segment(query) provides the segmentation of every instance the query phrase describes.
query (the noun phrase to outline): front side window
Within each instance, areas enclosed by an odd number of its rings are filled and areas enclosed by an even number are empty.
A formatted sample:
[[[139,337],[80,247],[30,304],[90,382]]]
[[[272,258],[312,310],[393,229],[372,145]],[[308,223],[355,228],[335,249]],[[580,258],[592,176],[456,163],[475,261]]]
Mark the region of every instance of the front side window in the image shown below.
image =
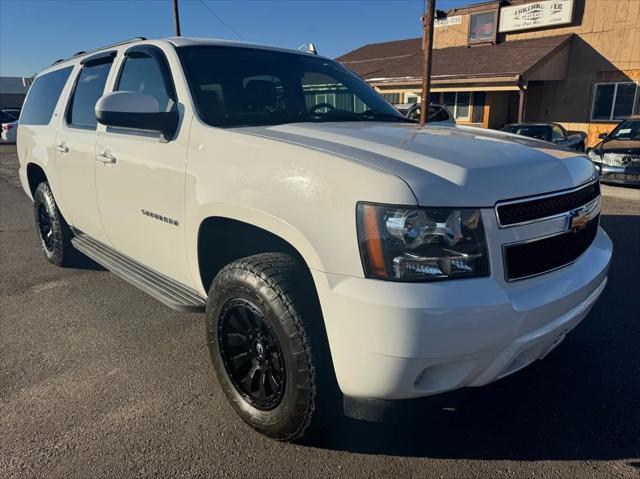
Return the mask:
[[[624,119],[638,112],[638,92],[639,88],[635,82],[620,82],[618,83],[603,83],[595,84],[591,115],[591,120],[595,121],[599,120],[608,121]]]
[[[104,94],[104,90],[107,79],[112,63],[111,57],[108,61],[92,64],[88,64],[84,65],[78,76],[73,94],[72,95],[67,113],[67,125],[89,129],[95,129],[97,125],[97,120],[95,114],[95,106],[100,97]]]
[[[50,122],[52,115],[61,93],[71,73],[73,67],[67,67],[43,75],[35,79],[29,90],[21,115],[20,123],[26,125],[46,125]]]
[[[168,111],[173,104],[167,91],[160,67],[155,59],[149,56],[144,55],[136,56],[127,56],[120,75],[116,91],[128,91],[140,93],[154,97],[158,102],[160,111]]]
[[[178,47],[178,52],[201,120],[212,126],[240,126],[267,125],[298,122],[376,121],[408,121],[368,85],[337,62],[315,56],[259,49],[221,46],[201,46]]]

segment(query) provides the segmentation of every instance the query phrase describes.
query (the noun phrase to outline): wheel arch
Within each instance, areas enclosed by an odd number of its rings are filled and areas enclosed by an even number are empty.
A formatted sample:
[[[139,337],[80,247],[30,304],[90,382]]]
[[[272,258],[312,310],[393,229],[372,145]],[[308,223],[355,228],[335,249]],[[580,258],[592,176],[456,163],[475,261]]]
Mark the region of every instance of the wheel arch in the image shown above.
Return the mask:
[[[224,266],[240,258],[266,252],[280,252],[289,254],[297,258],[308,273],[308,278],[313,282],[311,274],[311,267],[318,262],[317,255],[310,245],[284,237],[265,225],[261,226],[238,219],[224,216],[208,216],[200,222],[197,234],[197,257],[198,277],[204,291],[208,291],[214,277]]]
[[[48,178],[43,168],[39,165],[33,162],[29,162],[26,167],[27,177],[29,189],[33,199],[35,191],[39,184],[44,181],[48,181]]]

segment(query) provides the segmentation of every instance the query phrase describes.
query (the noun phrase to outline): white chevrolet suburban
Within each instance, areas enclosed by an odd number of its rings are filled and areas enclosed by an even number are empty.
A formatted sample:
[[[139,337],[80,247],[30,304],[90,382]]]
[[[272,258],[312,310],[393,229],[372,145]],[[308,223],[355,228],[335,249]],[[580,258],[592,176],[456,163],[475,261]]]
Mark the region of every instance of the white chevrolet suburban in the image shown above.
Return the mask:
[[[506,133],[459,126],[420,126],[404,117],[358,77],[335,61],[309,53],[232,42],[178,38],[150,41],[140,38],[56,62],[35,78],[20,117],[17,141],[22,186],[34,202],[35,220],[43,252],[57,266],[73,265],[78,251],[175,309],[206,312],[206,339],[219,383],[238,414],[254,428],[276,439],[293,440],[325,421],[339,399],[362,405],[431,395],[468,386],[482,386],[512,373],[545,356],[586,316],[605,287],[613,244],[599,225],[601,201],[596,171],[588,157],[544,142]]]

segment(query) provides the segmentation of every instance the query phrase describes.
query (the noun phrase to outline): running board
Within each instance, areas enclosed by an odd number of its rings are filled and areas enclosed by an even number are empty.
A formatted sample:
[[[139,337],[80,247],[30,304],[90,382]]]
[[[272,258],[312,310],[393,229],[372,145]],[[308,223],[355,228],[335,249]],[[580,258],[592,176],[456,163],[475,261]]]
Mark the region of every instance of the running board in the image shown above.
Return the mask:
[[[157,272],[118,252],[112,248],[82,233],[76,231],[76,235],[71,241],[74,247],[107,269],[173,309],[181,311],[194,312],[205,312],[206,299],[202,298],[195,290],[183,285],[168,277]]]

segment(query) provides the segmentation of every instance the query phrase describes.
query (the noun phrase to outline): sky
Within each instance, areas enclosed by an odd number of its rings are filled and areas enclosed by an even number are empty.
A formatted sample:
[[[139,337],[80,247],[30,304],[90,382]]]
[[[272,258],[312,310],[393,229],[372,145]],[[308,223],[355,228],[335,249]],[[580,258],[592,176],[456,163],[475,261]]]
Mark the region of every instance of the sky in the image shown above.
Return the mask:
[[[260,43],[295,49],[304,43],[313,42],[321,55],[333,58],[365,44],[421,36],[420,16],[424,9],[424,0],[179,0],[182,36],[219,38]],[[0,0],[0,76],[31,76],[60,58],[65,58],[80,50],[86,51],[132,37],[163,38],[174,34],[171,0]],[[445,10],[480,1],[478,0],[437,0],[436,8]]]

